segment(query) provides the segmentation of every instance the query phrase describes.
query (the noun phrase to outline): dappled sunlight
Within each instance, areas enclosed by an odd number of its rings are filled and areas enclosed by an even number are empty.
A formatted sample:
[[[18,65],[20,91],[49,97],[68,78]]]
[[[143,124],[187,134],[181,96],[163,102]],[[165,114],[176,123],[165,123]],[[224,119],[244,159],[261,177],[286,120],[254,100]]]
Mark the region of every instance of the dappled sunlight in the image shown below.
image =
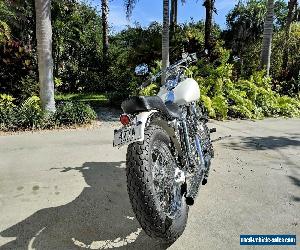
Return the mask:
[[[119,237],[114,240],[108,240],[94,241],[89,245],[87,245],[81,242],[76,240],[77,239],[72,238],[72,240],[76,246],[78,246],[89,249],[101,249],[118,248],[134,242],[136,242],[135,241],[143,229],[139,228],[138,227],[137,231],[132,233],[124,238],[123,239]]]

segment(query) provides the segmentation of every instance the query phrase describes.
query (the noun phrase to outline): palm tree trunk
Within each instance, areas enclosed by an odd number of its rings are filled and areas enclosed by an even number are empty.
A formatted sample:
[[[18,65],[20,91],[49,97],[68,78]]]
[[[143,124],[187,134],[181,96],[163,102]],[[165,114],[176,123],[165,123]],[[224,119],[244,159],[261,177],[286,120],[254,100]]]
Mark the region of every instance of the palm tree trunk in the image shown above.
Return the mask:
[[[162,40],[162,69],[163,73],[161,78],[162,84],[164,84],[166,79],[166,75],[165,71],[166,69],[169,65],[169,0],[163,0],[163,21]]]
[[[174,22],[176,26],[178,22],[178,20],[177,22],[178,18],[178,0],[176,0],[174,6],[174,13],[175,11],[174,16]]]
[[[298,8],[298,2],[296,2],[295,11],[295,16],[294,21],[299,22],[300,22],[300,8]]]
[[[294,9],[296,14],[297,9],[295,9],[297,4],[297,0],[290,0],[288,4],[288,12],[287,19],[285,27],[285,42],[283,58],[283,63],[282,67],[283,69],[287,69],[289,56],[289,52],[288,43],[290,36],[290,30],[291,24],[294,18]]]
[[[272,48],[272,42],[273,28],[274,8],[274,0],[268,0],[267,7],[267,12],[265,21],[264,26],[263,41],[262,45],[261,62],[261,67],[266,67],[267,74],[269,77],[270,69],[271,54]]]
[[[212,24],[213,16],[214,4],[214,0],[205,0],[203,5],[206,9],[205,29],[205,49],[208,49],[209,52],[209,54],[212,47],[211,35],[212,33]]]
[[[52,37],[51,14],[51,0],[35,0],[36,18],[36,32],[37,42],[38,62],[39,74],[40,92],[40,96],[43,110],[51,112],[55,112],[54,88],[53,73],[52,43]]]
[[[102,26],[103,38],[102,42],[103,46],[103,56],[104,60],[106,60],[108,56],[109,43],[108,36],[108,28],[109,30],[108,23],[108,15],[109,13],[108,0],[101,0],[102,14]]]
[[[171,34],[174,34],[175,32],[175,28],[177,24],[177,12],[178,4],[178,0],[171,0],[171,4],[170,19],[170,24]]]

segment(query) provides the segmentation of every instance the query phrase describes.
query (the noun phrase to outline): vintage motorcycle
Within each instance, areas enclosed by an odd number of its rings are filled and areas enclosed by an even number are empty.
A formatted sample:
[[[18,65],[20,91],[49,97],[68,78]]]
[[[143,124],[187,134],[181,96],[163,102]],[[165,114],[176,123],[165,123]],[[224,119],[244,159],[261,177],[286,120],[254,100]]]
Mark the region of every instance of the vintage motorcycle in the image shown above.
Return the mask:
[[[181,60],[168,67],[165,72],[160,72],[149,80],[142,84],[141,88],[144,88],[158,79],[162,74],[166,74],[166,82],[160,89],[157,96],[140,96],[132,97],[122,103],[122,109],[124,113],[120,116],[120,120],[123,125],[121,129],[114,131],[114,146],[128,145],[126,161],[127,184],[129,196],[135,215],[144,231],[150,236],[161,240],[166,243],[173,243],[184,231],[187,221],[189,206],[193,205],[201,183],[205,185],[208,177],[211,163],[214,153],[209,133],[215,132],[215,129],[209,129],[207,125],[208,120],[201,105],[197,104],[200,98],[200,91],[198,83],[193,79],[187,77],[185,73],[189,65],[197,60],[196,54],[185,54]],[[136,67],[136,75],[145,75],[148,71],[148,66],[144,64]]]

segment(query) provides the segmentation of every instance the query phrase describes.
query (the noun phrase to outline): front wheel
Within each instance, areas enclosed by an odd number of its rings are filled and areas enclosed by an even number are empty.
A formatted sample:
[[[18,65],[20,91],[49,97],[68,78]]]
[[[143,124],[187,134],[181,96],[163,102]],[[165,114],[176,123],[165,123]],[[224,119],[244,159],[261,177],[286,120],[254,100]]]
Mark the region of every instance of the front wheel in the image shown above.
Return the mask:
[[[181,172],[177,165],[176,160],[172,154],[170,147],[170,139],[166,132],[158,126],[151,125],[145,129],[145,138],[143,142],[137,142],[129,145],[127,153],[127,165],[126,169],[127,175],[127,184],[129,196],[133,210],[141,226],[148,235],[161,240],[166,243],[173,243],[183,232],[187,222],[188,210],[182,190],[182,175],[180,179]]]

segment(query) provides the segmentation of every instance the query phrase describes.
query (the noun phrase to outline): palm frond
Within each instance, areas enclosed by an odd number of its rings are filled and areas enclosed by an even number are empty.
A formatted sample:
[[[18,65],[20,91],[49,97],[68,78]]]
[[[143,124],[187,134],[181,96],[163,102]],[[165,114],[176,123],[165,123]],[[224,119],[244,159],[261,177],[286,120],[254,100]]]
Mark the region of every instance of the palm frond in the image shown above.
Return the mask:
[[[125,0],[125,2],[126,16],[129,20],[132,14],[132,12],[135,6],[138,1],[139,0]]]

